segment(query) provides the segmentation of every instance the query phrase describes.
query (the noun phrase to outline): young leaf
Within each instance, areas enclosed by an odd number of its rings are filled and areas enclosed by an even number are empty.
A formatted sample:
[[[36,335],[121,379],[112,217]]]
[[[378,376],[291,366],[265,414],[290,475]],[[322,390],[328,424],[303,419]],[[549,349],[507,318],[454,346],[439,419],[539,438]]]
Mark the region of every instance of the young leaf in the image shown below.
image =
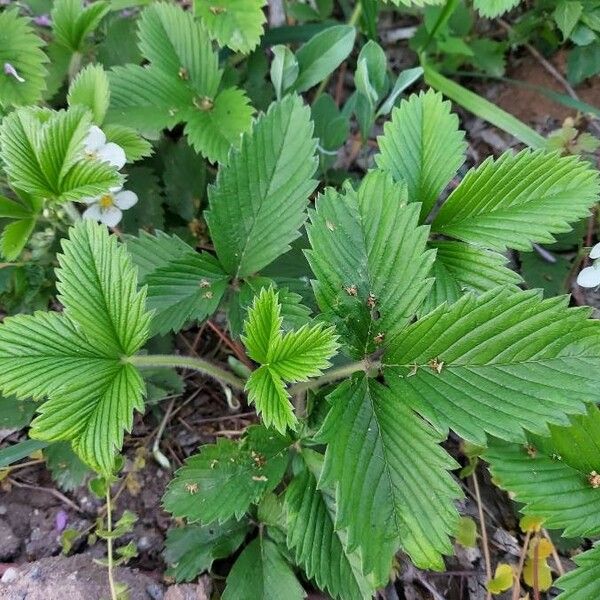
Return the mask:
[[[288,462],[288,449],[291,444],[290,439],[268,430],[261,426],[251,427],[242,442],[236,443],[228,439],[219,439],[216,444],[203,446],[199,453],[188,458],[169,485],[163,501],[165,508],[175,516],[184,517],[190,521],[201,521],[205,525],[217,521],[223,523],[232,517],[241,518],[252,503],[257,503],[265,493],[271,491],[278,485],[286,470]]]
[[[45,66],[48,60],[42,49],[45,42],[34,33],[28,19],[18,15],[18,10],[6,10],[0,14],[0,66],[3,70],[0,74],[0,106],[35,104],[40,99],[45,88],[45,79],[47,72]],[[6,64],[15,69],[13,74],[8,73]]]
[[[286,91],[291,87],[297,78],[299,71],[298,61],[295,55],[286,45],[276,45],[271,48],[274,56],[271,63],[270,74],[271,80],[275,89],[276,96],[279,101]]]
[[[363,600],[372,596],[374,588],[362,573],[360,555],[357,551],[349,551],[345,531],[336,528],[335,503],[333,493],[327,487],[317,487],[317,478],[309,468],[304,468],[290,483],[287,489],[285,499],[288,518],[287,543],[293,551],[295,560],[304,570],[308,577],[315,580],[319,588],[326,590],[333,598],[341,600]],[[310,460],[320,466],[320,458],[309,450],[304,450]]]
[[[596,471],[600,464],[600,449],[596,443],[600,434],[600,410],[595,406],[590,406],[586,415],[572,416],[570,426],[550,426],[551,438],[529,436],[526,446],[494,441],[482,456],[490,465],[490,470],[499,486],[514,493],[517,500],[525,505],[522,511],[527,515],[543,517],[544,526],[553,529],[563,529],[566,537],[585,536],[594,536],[600,533],[600,515],[597,509],[600,502],[600,477]]]
[[[297,96],[293,95],[271,105],[267,113],[258,119],[251,132],[244,134],[240,149],[230,155],[228,164],[219,170],[215,184],[209,188],[209,209],[205,214],[217,255],[224,269],[235,278],[242,278],[257,272],[289,249],[289,244],[299,236],[298,230],[304,223],[308,198],[317,184],[312,178],[316,169],[315,148],[309,110]]]
[[[201,573],[210,570],[214,560],[225,558],[236,551],[243,541],[250,528],[249,521],[245,519],[238,521],[231,519],[222,524],[213,523],[209,525],[189,525],[168,530],[165,546],[164,557],[166,562],[172,565],[167,572],[178,582],[188,582],[194,580]]]
[[[553,584],[563,592],[557,597],[561,600],[587,600],[600,596],[600,546],[595,546],[590,550],[574,557],[574,561],[577,566],[576,569],[567,573],[561,577]]]
[[[31,430],[32,437],[50,441],[70,440],[76,453],[90,466],[106,475],[112,471],[115,450],[122,446],[123,430],[131,430],[134,409],[142,410],[144,385],[137,371],[122,359],[139,350],[146,340],[150,315],[145,310],[145,293],[136,291],[137,279],[134,268],[123,246],[117,246],[116,238],[109,236],[105,228],[85,220],[71,230],[71,239],[64,242],[64,255],[59,258],[60,267],[57,271],[58,286],[65,309],[63,313],[40,313],[6,318],[0,328],[0,390],[23,399],[48,399],[40,408]]]
[[[227,46],[235,52],[248,53],[255,49],[259,42],[263,32],[263,27],[266,20],[263,10],[266,0],[248,0],[241,2],[237,0],[194,0],[194,11],[202,20],[212,37],[217,41],[220,46]]]
[[[384,359],[387,384],[439,431],[451,428],[461,437],[478,444],[485,443],[485,432],[509,441],[524,441],[523,429],[543,435],[547,432],[547,423],[565,423],[567,414],[585,411],[585,403],[597,399],[600,361],[600,322],[588,319],[588,309],[567,309],[568,298],[561,297],[542,300],[538,291],[515,292],[500,288],[477,298],[469,294],[450,306],[443,305],[408,328]]]
[[[384,135],[379,137],[378,141],[381,152],[375,159],[378,166],[392,175],[395,181],[407,183],[409,201],[422,203],[420,220],[424,220],[434,206],[439,195],[456,173],[460,166],[464,163],[467,144],[464,139],[464,133],[458,129],[458,117],[450,111],[451,107],[450,103],[442,100],[442,95],[430,89],[427,93],[412,96],[392,111],[392,120],[384,124]]]
[[[284,334],[281,330],[282,319],[278,295],[272,288],[263,288],[250,309],[244,327],[245,335],[242,339],[251,358],[262,365],[252,373],[246,384],[250,402],[254,402],[258,411],[267,427],[273,426],[283,434],[288,426],[293,429],[297,422],[284,382],[306,381],[310,378],[322,374],[322,370],[330,365],[329,360],[335,353],[337,348],[336,337],[332,328],[325,328],[322,323],[312,327],[306,325],[295,331],[290,331]]]
[[[589,215],[589,209],[597,202],[600,191],[600,179],[597,172],[590,168],[589,164],[575,156],[562,157],[557,154],[540,151],[525,150],[515,155],[507,152],[495,161],[490,158],[469,172],[443,205],[432,224],[433,231],[492,249],[502,251],[508,247],[520,250],[530,250],[532,243],[550,243],[555,241],[553,234],[571,231],[569,223]]]
[[[328,443],[320,484],[337,485],[337,500],[338,508],[336,528],[348,530],[348,550],[361,549],[364,573],[373,573],[377,586],[383,586],[388,580],[393,557],[400,547],[409,554],[414,564],[421,568],[443,570],[443,554],[452,554],[452,545],[448,537],[456,531],[458,515],[453,502],[463,494],[446,470],[459,467],[438,444],[443,439],[384,385],[364,377],[340,385],[329,398],[332,407],[318,436],[319,440]]]
[[[85,39],[98,25],[110,7],[108,2],[98,0],[86,6],[83,5],[81,0],[55,0],[51,11],[52,27],[55,41],[73,52],[81,52],[84,48]]]
[[[227,584],[222,597],[224,600],[301,600],[307,596],[296,577],[275,543],[262,534],[249,544],[240,555],[233,566],[227,578]]]
[[[108,78],[103,68],[99,65],[87,65],[77,76],[69,88],[67,99],[69,106],[82,105],[91,111],[95,125],[101,125],[103,121],[109,105],[110,95]]]
[[[427,294],[432,282],[428,275],[435,255],[426,249],[428,227],[418,225],[420,205],[415,203],[407,204],[405,187],[394,182],[388,174],[376,171],[367,174],[356,193],[348,186],[343,195],[329,188],[316,201],[316,210],[310,214],[311,225],[307,228],[312,249],[306,253],[317,280],[314,284],[315,294],[321,310],[334,315],[339,322],[341,332],[357,357],[363,357],[381,347],[387,347],[412,318]]]

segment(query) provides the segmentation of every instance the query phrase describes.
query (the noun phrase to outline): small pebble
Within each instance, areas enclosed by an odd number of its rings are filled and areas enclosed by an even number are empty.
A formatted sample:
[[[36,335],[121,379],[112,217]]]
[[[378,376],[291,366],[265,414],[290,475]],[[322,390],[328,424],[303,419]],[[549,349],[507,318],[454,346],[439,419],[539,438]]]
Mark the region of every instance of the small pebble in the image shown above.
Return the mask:
[[[11,583],[15,581],[19,578],[19,573],[18,569],[13,567],[8,567],[0,580],[1,583]]]

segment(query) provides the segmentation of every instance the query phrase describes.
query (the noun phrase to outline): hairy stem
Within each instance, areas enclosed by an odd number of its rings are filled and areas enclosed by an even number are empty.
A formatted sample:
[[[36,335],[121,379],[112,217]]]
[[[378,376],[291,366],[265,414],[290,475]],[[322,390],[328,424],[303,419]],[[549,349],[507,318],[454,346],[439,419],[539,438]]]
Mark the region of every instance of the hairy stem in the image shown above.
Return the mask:
[[[378,368],[381,363],[374,363],[366,360],[351,363],[329,370],[320,377],[304,382],[299,383],[293,386],[289,389],[289,393],[293,396],[311,390],[347,377],[358,371],[366,371],[372,368]]]
[[[110,534],[112,530],[112,512],[111,499],[110,484],[107,483],[106,496],[106,508],[107,530],[109,534],[107,540],[107,560],[108,576],[111,600],[118,600],[118,598],[113,575],[113,540]]]
[[[245,386],[245,382],[233,374],[209,362],[197,357],[191,357],[175,355],[136,355],[125,359],[128,363],[141,368],[155,368],[164,367],[190,369],[200,372],[229,386],[237,390],[243,391]]]

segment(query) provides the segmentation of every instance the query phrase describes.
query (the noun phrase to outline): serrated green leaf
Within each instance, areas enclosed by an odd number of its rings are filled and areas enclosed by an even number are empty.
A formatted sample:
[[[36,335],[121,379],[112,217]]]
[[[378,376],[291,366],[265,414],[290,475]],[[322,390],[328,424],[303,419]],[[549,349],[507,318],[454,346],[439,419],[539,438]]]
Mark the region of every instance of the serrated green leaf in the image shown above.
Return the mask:
[[[315,148],[309,110],[295,94],[272,104],[267,113],[257,120],[251,132],[244,134],[240,149],[231,153],[228,164],[219,170],[215,184],[209,188],[209,209],[205,214],[218,258],[226,271],[236,278],[245,277],[260,270],[289,249],[289,244],[300,235],[298,231],[305,219],[308,199],[316,184],[312,177],[316,169]]]
[[[190,522],[199,521],[206,525],[215,521],[223,523],[232,517],[241,518],[252,504],[258,502],[265,493],[274,489],[279,483],[287,467],[290,439],[259,426],[252,426],[239,444],[228,439],[219,439],[216,444],[202,446],[199,453],[188,458],[169,485],[163,500],[165,508],[175,516],[184,517]]]
[[[464,163],[467,144],[464,139],[464,132],[459,130],[458,116],[450,112],[451,107],[450,102],[444,101],[441,94],[431,91],[412,96],[393,110],[391,120],[384,125],[384,135],[377,138],[381,152],[375,158],[377,165],[382,169],[389,172],[396,181],[406,183],[408,188],[408,201],[422,203],[421,212],[422,221],[430,213],[440,194]]]
[[[344,195],[328,188],[316,201],[316,210],[310,214],[311,223],[307,228],[312,249],[306,253],[317,280],[314,284],[316,298],[322,311],[334,315],[339,330],[356,357],[363,357],[377,349],[388,346],[411,319],[427,294],[432,283],[428,276],[435,254],[426,250],[428,227],[418,225],[420,205],[415,203],[407,204],[405,187],[394,182],[389,174],[376,171],[366,175],[357,192],[347,186]]]
[[[588,215],[591,207],[597,202],[600,191],[600,180],[596,171],[592,170],[588,163],[574,156],[561,157],[557,154],[540,151],[524,150],[516,155],[507,152],[495,161],[491,158],[469,172],[441,208],[432,225],[432,231],[491,249],[502,251],[508,247],[520,250],[530,250],[532,243],[552,243],[555,239],[553,234],[571,230],[570,223]]]
[[[56,442],[49,445],[44,451],[47,466],[51,473],[54,480],[60,488],[66,491],[70,491],[74,490],[83,484],[87,476],[90,472],[89,469],[73,451],[70,445],[66,442]]]
[[[474,0],[474,6],[483,17],[494,18],[499,16],[517,6],[521,0]]]
[[[263,32],[264,24],[266,20],[263,10],[266,0],[194,0],[194,11],[202,20],[212,37],[217,41],[220,46],[227,46],[235,52],[241,52],[246,54],[255,49],[259,42]]]
[[[235,562],[227,578],[227,584],[222,597],[225,600],[287,600],[301,600],[307,596],[290,567],[274,542],[261,535],[247,546]]]
[[[216,259],[206,252],[198,253],[191,250],[159,267],[147,276],[146,281],[148,288],[148,307],[154,310],[152,325],[153,332],[164,334],[172,330],[179,331],[187,321],[194,320],[202,321],[215,312],[227,287],[229,279]]]
[[[89,112],[83,106],[75,106],[66,111],[43,111],[27,108],[18,109],[3,119],[0,131],[1,156],[12,185],[39,198],[49,198],[62,201],[79,200],[85,197],[98,195],[121,183],[122,178],[113,166],[97,160],[86,158],[83,151],[84,141],[91,124]]]
[[[230,149],[239,147],[241,142],[241,135],[251,130],[253,109],[248,98],[243,90],[236,88],[228,88],[220,92],[210,104],[210,108],[206,110],[196,108],[188,110],[183,116],[186,123],[184,131],[191,145],[211,162],[226,163]]]
[[[248,311],[248,316],[244,326],[245,335],[242,339],[251,358],[261,364],[260,368],[253,371],[246,385],[250,402],[254,403],[266,426],[273,426],[283,434],[287,427],[295,428],[297,421],[285,386],[286,382],[306,381],[310,378],[322,374],[322,370],[330,365],[329,360],[335,353],[337,349],[336,337],[332,328],[325,328],[322,323],[312,327],[306,325],[295,331],[289,331],[284,334],[281,330],[282,319],[278,295],[272,288],[263,288]]]
[[[208,33],[201,23],[195,21],[191,13],[183,10],[179,6],[165,2],[155,2],[143,11],[138,24],[139,47],[142,54],[158,70],[173,77],[178,77],[189,84],[198,95],[215,98],[221,77],[221,73],[218,66],[218,56],[213,50]]]
[[[600,462],[600,450],[598,443],[600,432],[600,412],[596,406],[590,406],[586,415],[572,416],[570,425],[565,427],[550,426],[550,438],[528,436],[528,443],[524,445],[510,444],[494,440],[482,456],[488,462],[495,481],[499,486],[512,492],[517,500],[526,505],[521,509],[523,514],[543,518],[544,526],[553,529],[564,529],[563,536],[568,537],[597,535],[600,531],[600,487],[594,478]]]
[[[55,41],[64,46],[73,52],[81,52],[84,48],[85,38],[92,33],[109,10],[110,6],[108,2],[97,0],[86,6],[83,5],[82,0],[55,0],[51,11],[52,25]]]
[[[583,12],[583,4],[577,0],[560,0],[557,5],[552,15],[563,36],[563,42],[568,39],[579,20]]]
[[[153,151],[151,143],[139,135],[135,129],[126,126],[114,124],[108,124],[103,126],[103,130],[106,136],[108,142],[117,143],[124,151],[128,162],[133,162],[151,155]]]
[[[364,573],[373,573],[378,586],[386,585],[391,570],[393,557],[400,547],[409,554],[414,564],[419,568],[442,570],[444,566],[443,555],[452,553],[452,545],[449,538],[455,531],[458,521],[454,500],[462,495],[460,489],[447,472],[459,466],[438,444],[443,439],[384,385],[363,376],[356,380],[344,382],[329,397],[332,407],[318,436],[319,440],[328,443],[320,484],[337,485],[337,529],[348,529],[348,550],[361,549]]]
[[[371,598],[374,590],[362,573],[360,553],[349,551],[345,531],[335,528],[336,518],[336,507],[333,493],[327,488],[317,487],[317,478],[308,468],[304,468],[290,483],[287,489],[285,499],[288,517],[287,544],[294,554],[295,561],[303,568],[308,577],[315,580],[319,588],[326,590],[333,598],[341,600],[363,600]],[[303,452],[310,453],[310,449]]]
[[[249,522],[245,519],[238,521],[231,519],[222,524],[213,523],[209,525],[189,525],[169,530],[165,542],[164,558],[171,566],[167,572],[178,582],[188,582],[194,580],[201,573],[210,570],[214,560],[226,558],[237,550],[246,536],[250,528]]]
[[[568,299],[563,297],[542,299],[537,291],[514,292],[500,288],[478,297],[468,294],[451,306],[443,305],[409,327],[384,359],[386,379],[389,386],[438,430],[445,431],[449,427],[468,441],[480,444],[485,443],[485,432],[509,441],[524,441],[523,429],[542,435],[547,433],[547,423],[559,424],[567,422],[566,415],[585,411],[585,403],[597,400],[600,359],[600,323],[589,319],[589,309],[567,309]]]
[[[4,70],[0,76],[0,106],[34,104],[40,99],[45,88],[45,78],[47,73],[45,65],[48,59],[42,49],[44,45],[43,40],[36,35],[27,18],[19,16],[18,10],[6,10],[0,14],[0,63],[4,69],[7,64],[14,68],[17,76],[8,75]]]
[[[110,95],[108,76],[100,65],[87,65],[77,76],[71,85],[68,92],[67,99],[69,106],[81,105],[87,108],[92,113],[94,123],[99,126],[103,121],[109,105]]]
[[[562,590],[556,600],[587,600],[600,596],[600,546],[596,546],[590,550],[574,557],[574,561],[577,566],[576,569],[567,573],[554,582],[554,586]]]

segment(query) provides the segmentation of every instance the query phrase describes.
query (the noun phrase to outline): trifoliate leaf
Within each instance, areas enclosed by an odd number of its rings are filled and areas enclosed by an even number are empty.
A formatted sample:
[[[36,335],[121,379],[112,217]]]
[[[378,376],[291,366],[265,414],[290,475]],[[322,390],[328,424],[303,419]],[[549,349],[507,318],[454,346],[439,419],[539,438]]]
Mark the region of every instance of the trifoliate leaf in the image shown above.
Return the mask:
[[[266,19],[263,10],[266,0],[194,0],[194,12],[199,16],[213,38],[217,41],[220,46],[227,46],[235,52],[241,52],[246,54],[255,49],[260,40]]]
[[[600,177],[587,163],[574,156],[561,156],[543,151],[524,150],[516,155],[508,152],[495,161],[491,157],[476,168],[471,170],[442,206],[432,225],[432,231],[495,250],[502,251],[508,247],[520,250],[530,250],[533,243],[550,243],[556,240],[553,234],[571,231],[570,223],[588,215],[591,207],[597,202],[600,191]]]
[[[326,590],[334,599],[345,600],[364,600],[371,597],[374,591],[371,583],[366,579],[361,570],[361,561],[359,552],[349,550],[346,535],[343,530],[336,528],[336,507],[333,493],[328,487],[317,487],[317,476],[306,467],[296,475],[287,488],[285,500],[288,518],[287,539],[288,546],[293,552],[296,563],[302,567],[309,578],[314,579],[319,588]],[[309,455],[310,461],[320,466],[320,458],[306,448],[302,453]]]
[[[263,495],[277,487],[288,465],[288,450],[292,440],[260,426],[252,426],[239,444],[228,439],[219,439],[216,444],[204,445],[199,453],[188,458],[169,485],[163,501],[165,508],[175,516],[184,517],[192,522],[197,521],[207,524],[217,521],[223,523],[232,517],[241,518],[253,502],[258,502]]]
[[[209,525],[189,525],[169,530],[165,542],[164,558],[171,566],[166,572],[178,582],[188,582],[194,580],[201,573],[210,570],[214,560],[226,558],[237,550],[246,536],[250,528],[248,520],[244,519],[240,521],[231,519],[222,524],[213,523]]]
[[[75,451],[86,463],[104,474],[112,473],[115,449],[120,449],[123,439],[123,431],[131,429],[134,409],[142,410],[143,381],[135,369],[123,359],[135,353],[146,341],[150,314],[145,311],[145,291],[138,292],[136,272],[124,248],[117,245],[116,237],[109,237],[106,227],[84,220],[70,231],[70,240],[64,242],[64,253],[59,259],[60,267],[57,271],[58,287],[65,308],[63,313],[47,312],[6,318],[0,328],[0,391],[25,399],[49,399],[39,407],[39,415],[32,423],[31,436],[48,441],[70,440]]]
[[[526,445],[508,444],[498,441],[493,442],[483,456],[489,463],[494,479],[501,487],[514,493],[517,500],[525,504],[522,510],[526,515],[544,518],[544,526],[553,529],[565,529],[563,535],[570,537],[581,535],[590,536],[600,534],[600,474],[600,451],[597,445],[597,437],[600,433],[600,411],[592,405],[586,415],[571,417],[571,425],[566,427],[550,426],[551,438],[529,436]]]
[[[51,11],[52,25],[55,41],[73,52],[81,52],[84,48],[84,43],[87,36],[92,33],[109,10],[110,6],[108,2],[97,0],[84,7],[82,0],[55,0]]]
[[[236,560],[227,578],[227,584],[222,597],[225,600],[287,600],[301,600],[307,596],[290,566],[282,555],[275,543],[262,534],[248,545]]]
[[[497,17],[517,6],[521,0],[474,0],[474,6],[479,12],[481,16],[491,18]]]
[[[76,201],[85,197],[98,195],[121,183],[122,179],[115,168],[107,163],[85,157],[84,152],[84,141],[91,125],[90,114],[83,106],[74,106],[65,111],[50,112],[27,108],[18,109],[3,119],[0,129],[0,155],[12,185],[37,197],[64,201],[69,200]]]
[[[393,556],[401,547],[419,568],[440,570],[444,568],[443,555],[453,553],[449,537],[456,529],[459,518],[453,500],[462,496],[461,491],[447,471],[459,467],[438,444],[443,439],[384,385],[363,377],[342,383],[329,398],[332,407],[318,436],[319,440],[328,443],[321,484],[337,485],[337,500],[338,508],[336,528],[348,531],[348,550],[360,549],[363,560],[363,572],[372,573],[378,586],[388,582]]]
[[[384,125],[384,135],[377,138],[381,153],[374,158],[378,166],[382,169],[389,172],[396,181],[406,183],[408,188],[408,201],[413,202],[421,202],[421,221],[426,217],[434,206],[439,195],[455,175],[464,161],[467,144],[464,139],[464,132],[459,130],[458,116],[450,112],[451,107],[450,102],[444,101],[441,94],[431,91],[412,96],[393,110],[391,120]]]
[[[184,254],[162,266],[153,271],[146,279],[148,286],[148,308],[155,310],[152,322],[152,331],[164,334],[170,331],[179,331],[187,321],[205,319],[216,311],[227,286],[229,278],[215,258],[206,252],[199,253],[190,250]]]
[[[251,129],[251,119],[254,111],[245,92],[237,88],[228,88],[218,93],[214,100],[208,101],[206,110],[195,108],[189,110],[182,116],[186,122],[184,131],[191,145],[211,162],[226,163],[230,148],[239,148],[241,141],[241,136]]]
[[[226,271],[236,278],[245,277],[260,270],[289,249],[289,244],[299,236],[298,230],[304,223],[309,196],[317,184],[312,178],[316,169],[315,148],[309,110],[296,95],[292,95],[272,104],[267,113],[258,119],[251,132],[244,134],[239,150],[232,152],[227,165],[219,170],[215,184],[209,188],[209,209],[205,214],[218,258]]]
[[[589,309],[567,309],[568,299],[561,297],[542,300],[538,291],[513,292],[500,288],[476,298],[469,294],[450,306],[443,305],[407,328],[396,344],[384,358],[387,384],[408,404],[443,432],[450,427],[462,437],[474,443],[485,443],[485,432],[510,441],[524,441],[523,429],[543,435],[547,433],[547,423],[565,424],[567,414],[585,411],[585,403],[597,400],[600,362],[600,323],[589,319]]]
[[[19,16],[18,10],[6,10],[0,14],[0,80],[0,106],[35,104],[40,99],[45,88],[46,69],[44,64],[49,61],[42,49],[44,42],[34,32],[27,18]],[[13,71],[8,72],[11,67]]]
[[[429,291],[432,281],[428,276],[435,254],[426,250],[428,227],[418,225],[420,205],[413,203],[407,204],[405,187],[394,182],[389,174],[376,170],[367,175],[356,192],[347,186],[343,195],[329,188],[316,200],[316,210],[310,214],[311,224],[307,229],[312,249],[306,253],[317,280],[314,285],[316,298],[322,311],[336,317],[339,329],[355,356],[363,357],[377,349],[389,346],[411,319]]]
[[[81,105],[87,108],[92,114],[94,123],[99,126],[103,121],[109,105],[110,95],[108,76],[100,65],[87,65],[77,76],[69,88],[67,99],[69,106]]]
[[[326,328],[322,323],[309,328],[308,324],[295,331],[289,331],[284,334],[281,329],[282,318],[278,295],[272,288],[263,288],[250,309],[244,328],[245,335],[242,339],[251,358],[262,365],[252,373],[246,384],[250,402],[254,402],[258,411],[267,427],[273,426],[283,434],[287,427],[294,428],[297,422],[288,394],[285,388],[285,383],[305,381],[312,377],[322,374],[322,370],[330,366],[329,359],[336,353],[337,345],[333,328]]]
[[[587,600],[598,597],[600,593],[600,546],[595,546],[590,550],[574,557],[574,561],[578,568],[567,573],[561,577],[555,582],[555,586],[563,591],[557,596],[561,600]]]

